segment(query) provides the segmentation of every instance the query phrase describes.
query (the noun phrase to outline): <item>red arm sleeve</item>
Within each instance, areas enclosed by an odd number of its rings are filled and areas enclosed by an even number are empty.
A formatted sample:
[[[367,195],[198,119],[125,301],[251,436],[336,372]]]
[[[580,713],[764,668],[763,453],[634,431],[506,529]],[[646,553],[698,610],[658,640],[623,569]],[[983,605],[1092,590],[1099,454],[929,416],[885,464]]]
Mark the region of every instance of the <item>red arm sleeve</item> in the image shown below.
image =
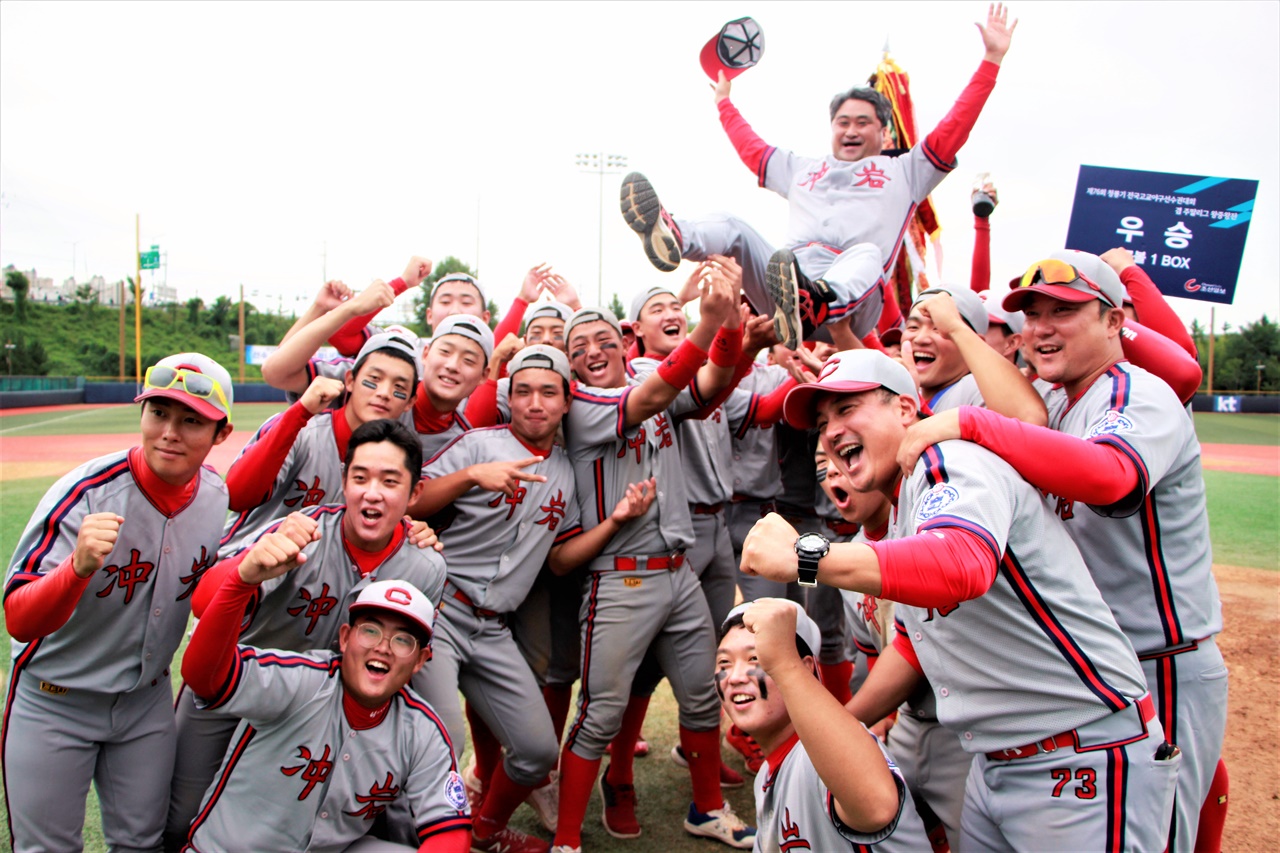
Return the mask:
[[[977,293],[989,289],[990,283],[990,222],[988,218],[974,216],[974,244],[971,271],[971,289]]]
[[[764,185],[765,168],[769,158],[775,149],[763,141],[752,129],[729,99],[727,98],[717,103],[722,126],[742,161],[757,177],[760,186]]]
[[[999,66],[984,60],[949,112],[924,141],[925,153],[939,170],[948,170],[954,168],[957,153],[967,139],[996,81]]]
[[[1049,428],[1030,425],[978,407],[962,406],[959,410],[961,437],[979,444],[1000,456],[1034,487],[1064,498],[1102,507],[1117,504],[1140,487],[1139,474],[1132,460],[1115,446],[1105,443],[1087,441]]]
[[[464,416],[469,423],[476,427],[493,425],[498,422],[497,391],[497,381],[492,379],[485,379],[469,397],[464,412]]]
[[[916,535],[891,541],[867,542],[879,560],[882,583],[882,597],[897,602],[920,607],[943,607],[981,596],[989,589],[996,576],[998,555],[994,554],[990,545],[971,532],[957,527],[939,526]]]
[[[69,556],[52,571],[13,590],[4,600],[5,627],[12,638],[20,642],[30,642],[54,632],[63,626],[71,616],[84,590],[92,578],[78,578],[72,566],[73,554]]]
[[[733,373],[728,384],[699,408],[684,418],[701,420],[708,417],[727,400],[729,396],[738,385],[752,370],[753,361],[739,350],[739,356]],[[695,383],[694,390],[695,398],[699,399]]]
[[[783,404],[787,393],[799,384],[794,378],[789,378],[775,390],[759,397],[759,404],[751,414],[747,426],[771,427],[780,421],[783,415]]]
[[[237,574],[239,566],[247,552],[246,550],[225,560],[221,561],[210,568],[200,580],[191,598],[193,613],[197,619],[201,618],[218,590],[232,574]]]
[[[1154,374],[1171,387],[1184,404],[1189,402],[1199,387],[1204,374],[1194,354],[1190,354],[1168,337],[1134,321],[1126,320],[1122,332],[1122,344],[1125,357],[1132,363]]]
[[[494,330],[494,344],[500,343],[509,334],[518,335],[528,303],[518,296],[514,300],[507,314],[503,317]]]
[[[291,405],[235,462],[228,471],[226,481],[229,494],[229,508],[236,512],[248,511],[260,505],[270,496],[276,477],[300,431],[313,415],[299,401]]]
[[[1194,358],[1197,354],[1196,346],[1187,329],[1154,283],[1141,267],[1134,265],[1123,270],[1119,276],[1127,289],[1136,314],[1144,325],[1171,340]]]
[[[455,829],[432,836],[422,843],[418,849],[419,853],[467,853],[471,848],[471,833],[465,829]]]
[[[245,607],[256,593],[257,585],[244,583],[237,574],[228,578],[218,589],[197,625],[182,660],[182,677],[197,696],[208,699],[216,696],[227,683],[235,662],[235,650]]]
[[[892,645],[894,649],[898,651],[905,661],[922,676],[925,675],[909,638],[899,623]]]
[[[366,326],[376,317],[377,312],[356,317],[346,323],[329,338],[329,343],[343,356],[354,357],[358,354],[360,349],[371,335]],[[409,285],[402,278],[398,277],[388,282],[396,297],[404,293]]]

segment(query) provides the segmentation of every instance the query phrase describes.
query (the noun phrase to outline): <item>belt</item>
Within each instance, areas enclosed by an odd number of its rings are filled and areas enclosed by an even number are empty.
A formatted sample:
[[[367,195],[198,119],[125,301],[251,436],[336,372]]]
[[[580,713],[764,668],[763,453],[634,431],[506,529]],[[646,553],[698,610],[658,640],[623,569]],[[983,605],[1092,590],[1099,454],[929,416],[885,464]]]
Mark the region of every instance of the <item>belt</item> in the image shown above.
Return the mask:
[[[698,515],[713,515],[719,513],[724,507],[724,501],[711,504],[695,503],[688,504],[692,513]]]
[[[480,608],[474,605],[471,599],[462,591],[456,587],[452,587],[452,591],[449,594],[455,599],[470,608],[474,615],[483,618],[502,618],[502,614],[496,611]]]
[[[1076,730],[1071,730],[1046,739],[1015,748],[985,753],[988,760],[1009,761],[1030,757],[1042,753],[1051,753],[1060,748],[1076,748],[1078,744],[1078,736]],[[1155,715],[1154,703],[1149,693],[1135,701],[1144,727]]]
[[[614,569],[619,571],[656,570],[674,571],[681,568],[685,561],[685,554],[684,549],[678,549],[668,554],[653,556],[618,556],[614,558]]]
[[[1146,653],[1142,653],[1138,655],[1139,661],[1144,661],[1164,658],[1173,656],[1198,649],[1200,641],[1196,640],[1185,643]]]
[[[842,520],[824,519],[825,526],[838,535],[847,536],[856,534],[860,528],[858,524]]]

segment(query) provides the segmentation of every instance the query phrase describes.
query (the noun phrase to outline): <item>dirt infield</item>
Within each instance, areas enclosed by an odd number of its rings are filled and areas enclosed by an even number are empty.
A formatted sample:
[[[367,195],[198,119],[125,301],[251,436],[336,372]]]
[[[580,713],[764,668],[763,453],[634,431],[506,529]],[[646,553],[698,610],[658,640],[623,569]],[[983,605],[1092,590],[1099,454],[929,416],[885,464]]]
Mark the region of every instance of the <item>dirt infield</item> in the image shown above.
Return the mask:
[[[1211,470],[1280,476],[1280,447],[1263,445],[1221,444],[1202,444],[1202,467],[1207,470]]]
[[[128,448],[141,443],[141,435],[124,433],[68,436],[7,436],[0,439],[3,457],[0,461],[0,482],[30,477],[61,476],[88,459]],[[245,443],[252,437],[252,431],[235,430],[224,443],[213,448],[206,462],[224,475]]]

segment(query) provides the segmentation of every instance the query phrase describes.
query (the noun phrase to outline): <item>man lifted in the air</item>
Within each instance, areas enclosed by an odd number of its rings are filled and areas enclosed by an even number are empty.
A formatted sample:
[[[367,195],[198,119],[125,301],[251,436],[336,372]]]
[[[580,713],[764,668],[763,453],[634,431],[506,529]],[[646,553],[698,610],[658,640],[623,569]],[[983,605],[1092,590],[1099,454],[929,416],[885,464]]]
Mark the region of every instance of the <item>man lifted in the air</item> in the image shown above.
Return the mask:
[[[836,95],[831,104],[832,153],[820,158],[805,157],[770,145],[756,135],[729,99],[731,83],[721,71],[714,95],[722,125],[744,163],[757,177],[760,185],[789,199],[790,222],[784,248],[777,250],[745,221],[725,214],[699,220],[675,220],[662,207],[650,182],[638,172],[627,175],[622,188],[622,211],[629,225],[640,234],[650,261],[661,271],[675,271],[682,258],[702,260],[713,254],[731,255],[743,266],[743,289],[756,313],[773,312],[778,339],[791,349],[821,325],[849,320],[852,333],[860,340],[874,329],[883,308],[883,278],[896,259],[906,224],[917,206],[956,165],[956,159],[992,89],[1017,22],[1007,23],[1007,10],[999,3],[990,6],[986,26],[978,25],[985,48],[984,60],[951,110],[924,140],[899,158],[882,154],[885,132],[892,120],[890,102],[872,88],[854,88]]]

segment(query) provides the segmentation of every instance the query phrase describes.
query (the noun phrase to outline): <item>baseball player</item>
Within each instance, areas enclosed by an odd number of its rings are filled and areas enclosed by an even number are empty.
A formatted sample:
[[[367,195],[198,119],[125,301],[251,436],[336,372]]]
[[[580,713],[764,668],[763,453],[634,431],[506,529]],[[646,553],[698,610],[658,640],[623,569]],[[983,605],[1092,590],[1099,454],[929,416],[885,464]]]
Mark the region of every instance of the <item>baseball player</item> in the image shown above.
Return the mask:
[[[757,739],[768,754],[766,770],[756,776],[755,793],[758,825],[755,850],[928,850],[930,846],[903,779],[883,746],[820,684],[814,650],[821,642],[819,628],[797,603],[788,600],[767,598],[735,607],[725,625],[716,660],[717,688],[727,715]]]
[[[377,579],[391,577],[408,581],[435,601],[441,600],[446,576],[443,558],[429,547],[431,537],[417,541],[405,517],[411,499],[422,489],[419,479],[422,463],[420,445],[411,431],[396,421],[381,419],[358,426],[347,443],[342,482],[344,504],[319,505],[289,515],[291,528],[306,530],[310,538],[303,547],[304,563],[291,571],[258,585],[246,615],[241,640],[248,645],[301,652],[329,650],[338,637],[345,607]],[[236,727],[237,717],[222,711],[200,710],[184,690],[176,706],[179,756],[173,771],[165,842],[171,850],[181,846]],[[212,569],[193,598],[192,608],[201,619],[217,589],[231,577],[254,540],[247,540],[240,549]],[[258,539],[282,525],[280,520],[259,534]]]
[[[939,721],[957,733],[974,758],[967,783],[961,829],[961,849],[1160,849],[1181,757],[1165,740],[1132,645],[1120,630],[1070,538],[1033,487],[994,454],[967,442],[951,441],[932,447],[906,477],[896,461],[908,427],[919,420],[917,390],[905,368],[877,351],[840,352],[829,361],[819,382],[792,390],[786,405],[787,420],[801,426],[817,425],[828,454],[854,490],[879,492],[895,502],[889,542],[827,545],[813,534],[800,538],[777,515],[757,523],[744,548],[743,569],[786,580],[800,576],[892,599],[905,630],[893,645],[907,666],[887,668],[884,654],[855,699],[878,720],[905,698],[921,676],[927,677],[936,696]]]
[[[1167,384],[1122,359],[1122,293],[1109,278],[1091,279],[1078,268],[1055,258],[1034,264],[1003,304],[1026,314],[1024,350],[1041,379],[1054,384],[1047,397],[1051,428],[1035,428],[965,407],[917,431],[904,453],[913,454],[939,437],[968,439],[996,452],[1045,494],[1046,505],[1061,518],[1118,622],[1139,653],[1148,686],[1156,698],[1161,724],[1183,753],[1174,823],[1169,839],[1170,849],[1189,850],[1196,839],[1198,814],[1218,764],[1225,727],[1228,673],[1213,638],[1222,628],[1221,606],[1211,567],[1210,542],[1198,443],[1191,420]]]
[[[582,613],[583,661],[577,715],[566,737],[560,763],[560,808],[554,851],[564,853],[580,849],[582,821],[605,747],[617,735],[629,691],[640,661],[637,651],[652,647],[679,701],[680,743],[689,762],[695,797],[683,826],[693,834],[718,838],[736,847],[750,848],[754,833],[733,814],[719,790],[719,710],[711,680],[716,632],[694,574],[685,570],[684,550],[692,543],[692,528],[668,408],[691,381],[697,383],[699,398],[708,399],[729,381],[738,353],[717,345],[709,363],[703,364],[722,323],[738,322],[736,290],[724,269],[708,270],[699,326],[643,382],[627,384],[621,335],[616,319],[605,309],[583,308],[566,325],[570,364],[578,378],[565,427],[568,454],[574,467],[582,524],[587,531],[601,523],[630,484],[655,477],[658,493],[647,514],[624,525],[600,555],[588,564]],[[611,834],[633,837],[641,831],[634,817],[634,790],[630,779],[610,778],[608,770],[600,776],[606,828]]]
[[[223,709],[241,719],[233,743],[193,825],[188,851],[269,850],[347,851],[392,849],[460,853],[469,849],[470,823],[465,794],[446,730],[429,706],[406,686],[430,656],[435,604],[411,583],[397,579],[370,584],[346,609],[350,620],[338,627],[338,654],[326,649],[303,654],[236,644],[241,615],[258,593],[258,586],[306,562],[303,552],[313,533],[291,518],[258,541],[217,591],[196,628],[183,660],[183,675],[206,707]],[[416,830],[414,846],[361,845],[378,818],[396,805],[407,806]]]
[[[758,314],[773,314],[778,339],[790,349],[819,326],[849,320],[854,337],[862,338],[874,330],[883,306],[883,277],[896,260],[906,224],[916,207],[956,165],[955,160],[995,83],[998,68],[1009,46],[1016,23],[1009,25],[1003,5],[992,5],[985,27],[979,25],[986,53],[982,63],[951,111],[925,140],[900,158],[882,154],[884,133],[891,120],[891,105],[873,89],[855,88],[837,95],[831,103],[832,154],[812,159],[770,146],[754,133],[730,100],[731,82],[721,74],[714,96],[723,126],[744,164],[757,176],[760,185],[783,196],[790,203],[791,219],[786,247],[777,251],[747,223],[730,215],[692,221],[672,219],[662,207],[650,182],[637,172],[626,177],[622,190],[623,218],[640,234],[648,258],[659,270],[674,270],[682,258],[701,260],[712,254],[732,255],[742,264],[744,293]]]
[[[4,604],[6,627],[12,638],[13,660],[0,749],[11,841],[16,851],[79,850],[89,782],[97,784],[104,836],[114,850],[153,850],[160,846],[175,745],[169,665],[188,623],[191,595],[202,575],[215,561],[228,495],[219,475],[203,466],[208,452],[231,433],[232,383],[226,370],[204,354],[184,353],[164,358],[145,372],[141,402],[142,445],[87,462],[60,479],[42,498],[19,541],[7,574]]]

